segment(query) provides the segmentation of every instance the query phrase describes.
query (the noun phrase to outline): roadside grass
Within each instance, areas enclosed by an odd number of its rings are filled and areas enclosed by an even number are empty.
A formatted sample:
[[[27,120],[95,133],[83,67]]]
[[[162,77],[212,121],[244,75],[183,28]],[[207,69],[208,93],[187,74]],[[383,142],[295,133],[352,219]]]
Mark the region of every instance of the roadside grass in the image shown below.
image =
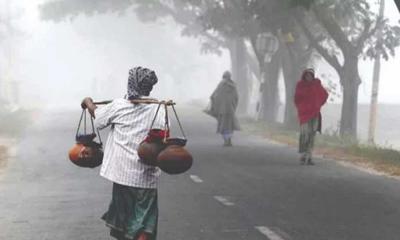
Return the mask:
[[[317,135],[315,146],[315,152],[325,157],[346,162],[350,162],[362,167],[372,169],[393,176],[400,176],[400,151],[396,150],[389,146],[368,145],[348,138],[341,138],[337,132],[333,131],[329,131]],[[298,141],[298,130],[287,130],[281,125],[270,126],[263,122],[256,121],[249,119],[242,119],[242,129],[253,134],[259,135],[280,143],[286,144],[293,147],[297,147]]]

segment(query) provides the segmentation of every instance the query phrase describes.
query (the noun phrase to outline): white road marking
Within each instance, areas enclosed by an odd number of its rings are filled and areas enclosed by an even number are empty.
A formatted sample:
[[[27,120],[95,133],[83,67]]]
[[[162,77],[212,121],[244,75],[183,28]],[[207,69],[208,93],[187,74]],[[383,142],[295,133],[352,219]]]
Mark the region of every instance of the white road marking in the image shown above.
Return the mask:
[[[202,183],[203,181],[201,178],[195,175],[190,175],[190,178],[196,183]]]
[[[221,203],[226,206],[232,206],[236,205],[234,203],[230,201],[226,198],[222,196],[214,196],[214,200],[215,199]]]
[[[268,237],[269,239],[270,240],[284,240],[283,238],[267,227],[265,226],[256,226],[255,229],[257,230],[262,234]]]

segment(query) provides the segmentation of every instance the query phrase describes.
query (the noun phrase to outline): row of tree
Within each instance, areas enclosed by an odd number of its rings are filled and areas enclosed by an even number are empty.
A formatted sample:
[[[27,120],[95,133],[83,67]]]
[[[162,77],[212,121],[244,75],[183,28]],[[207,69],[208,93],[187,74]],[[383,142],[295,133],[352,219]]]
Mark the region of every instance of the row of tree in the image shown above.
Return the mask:
[[[0,1],[0,64],[1,62],[0,71],[1,72],[0,79],[0,107],[10,107],[17,108],[19,101],[19,88],[18,83],[13,77],[12,70],[14,59],[16,56],[14,46],[15,43],[21,40],[24,35],[18,27],[13,24],[13,20],[17,19],[21,15],[17,10],[13,9],[11,5],[11,1]]]
[[[143,22],[156,21],[161,18],[170,17],[183,26],[182,35],[198,38],[201,43],[203,52],[217,54],[223,49],[229,50],[233,75],[237,82],[241,97],[240,112],[246,111],[250,96],[250,87],[249,72],[258,77],[261,83],[261,118],[269,122],[276,121],[279,101],[278,80],[280,71],[283,71],[286,99],[284,123],[288,128],[296,127],[296,114],[293,103],[293,97],[296,83],[303,69],[322,58],[337,72],[343,92],[340,132],[342,136],[357,137],[357,129],[358,90],[361,82],[358,66],[361,59],[375,58],[378,51],[386,59],[395,54],[395,50],[400,44],[400,27],[389,23],[388,19],[379,17],[368,0],[112,0],[61,0],[47,3],[41,6],[42,19],[60,21],[83,13],[90,16],[112,11],[122,12],[132,8]],[[272,36],[279,42],[277,50],[270,46],[265,49],[259,47],[260,36]],[[376,36],[379,28],[381,37]],[[269,59],[265,62],[266,54]]]

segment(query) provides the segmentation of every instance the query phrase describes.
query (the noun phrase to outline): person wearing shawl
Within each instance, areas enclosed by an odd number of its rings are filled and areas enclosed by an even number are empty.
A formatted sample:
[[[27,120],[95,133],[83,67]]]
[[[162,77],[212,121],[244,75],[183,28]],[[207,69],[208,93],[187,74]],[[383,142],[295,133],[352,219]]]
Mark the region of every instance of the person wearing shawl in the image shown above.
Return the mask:
[[[312,153],[314,145],[314,141],[316,133],[321,131],[322,122],[321,109],[328,99],[328,92],[324,88],[318,78],[315,78],[315,71],[312,69],[308,69],[303,72],[301,79],[297,84],[295,92],[295,104],[297,109],[300,126],[299,151],[301,155],[300,161],[302,165],[307,163],[309,165],[314,165],[312,158]]]
[[[146,137],[157,109],[157,104],[132,104],[130,100],[138,99],[149,95],[158,80],[155,72],[147,68],[135,67],[129,71],[127,93],[125,98],[117,99],[98,109],[91,98],[85,98],[81,104],[83,108],[88,108],[90,113],[95,119],[96,126],[100,129],[111,126],[106,145],[100,175],[113,182],[112,197],[108,210],[102,218],[111,230],[110,235],[119,240],[155,240],[157,235],[158,210],[157,189],[157,183],[161,171],[156,167],[147,165],[141,162],[138,156],[137,149],[139,145]],[[161,109],[155,120],[154,128],[163,129],[165,118],[165,111]]]
[[[232,140],[233,134],[235,130],[240,130],[240,126],[235,114],[238,104],[239,98],[235,82],[231,78],[231,73],[227,70],[223,75],[222,81],[219,84],[216,89],[213,93],[210,98],[210,108],[204,112],[210,115],[217,119],[217,133],[222,135],[224,142],[224,146],[232,146]]]

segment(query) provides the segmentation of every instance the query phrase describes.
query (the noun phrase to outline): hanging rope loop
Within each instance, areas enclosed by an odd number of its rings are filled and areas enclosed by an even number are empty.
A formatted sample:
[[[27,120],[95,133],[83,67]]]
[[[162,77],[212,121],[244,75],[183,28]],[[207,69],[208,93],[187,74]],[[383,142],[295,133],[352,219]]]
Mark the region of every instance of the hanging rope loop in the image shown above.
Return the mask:
[[[81,142],[89,142],[93,140],[94,138],[98,137],[99,139],[100,145],[102,145],[102,142],[100,134],[99,129],[96,129],[94,123],[94,119],[91,115],[90,117],[91,129],[91,134],[87,134],[87,110],[83,108],[80,118],[76,132],[76,141]],[[82,127],[82,121],[83,123],[83,135],[80,134],[80,131]]]
[[[149,102],[146,101],[147,104],[158,104],[158,106],[150,127],[149,131],[151,131],[153,128],[156,120],[160,111],[161,107],[163,107],[165,111],[164,127],[163,131],[164,130],[169,133],[170,131],[170,123],[169,112],[168,108],[171,107],[173,111],[175,117],[179,126],[179,128],[184,139],[187,140],[187,138],[180,120],[175,107],[176,103],[171,100],[167,101],[162,101],[152,100]],[[165,134],[164,137],[164,142],[166,142],[168,135],[169,134]],[[141,103],[143,103],[142,98],[140,102]],[[135,101],[136,102],[140,101],[139,100],[139,99]],[[133,99],[131,102],[134,101]]]
[[[169,132],[170,130],[170,124],[169,113],[168,108],[171,107],[173,111],[175,117],[179,126],[180,131],[184,139],[187,140],[187,138],[180,120],[175,107],[176,103],[175,102],[171,100],[165,101],[164,100],[160,101],[156,99],[144,98],[139,98],[141,99],[137,99],[129,100],[129,101],[134,104],[157,104],[158,106],[155,114],[150,126],[149,133],[153,128],[158,115],[160,111],[161,107],[163,107],[165,111],[164,130]],[[94,102],[95,105],[101,105],[108,104],[112,102],[112,101],[107,100],[109,101],[104,101]],[[168,136],[165,133],[164,140],[165,141],[166,141]]]

